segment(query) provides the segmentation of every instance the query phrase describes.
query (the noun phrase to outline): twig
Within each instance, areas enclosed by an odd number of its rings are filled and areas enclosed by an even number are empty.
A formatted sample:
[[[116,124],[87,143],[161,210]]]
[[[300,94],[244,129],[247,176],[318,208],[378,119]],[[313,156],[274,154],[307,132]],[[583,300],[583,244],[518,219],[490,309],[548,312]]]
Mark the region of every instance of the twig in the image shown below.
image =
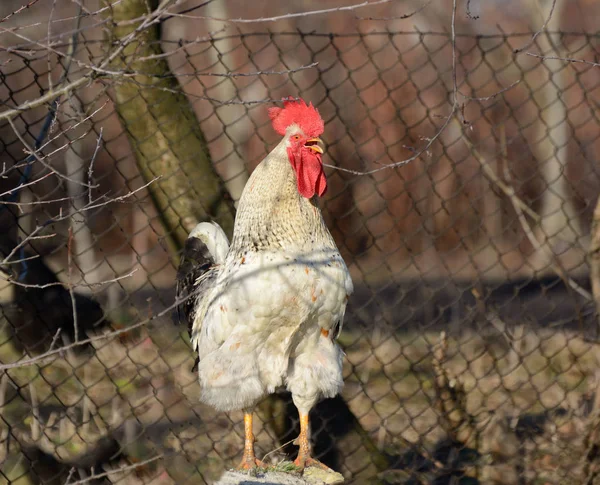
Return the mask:
[[[0,120],[11,119],[21,113],[52,101],[58,97],[63,95],[80,87],[93,80],[98,76],[98,72],[92,71],[84,76],[53,91],[50,91],[34,100],[26,102],[14,108],[3,111],[0,115]],[[121,40],[120,45],[101,62],[98,69],[103,69],[111,63],[116,57],[120,55],[123,51],[135,38],[139,33],[155,23],[171,0],[162,0],[157,9],[146,16],[144,21],[133,31]]]
[[[453,114],[458,104],[457,66],[456,41],[456,20],[457,0],[453,0],[451,22],[451,36],[452,58],[452,69],[453,91],[453,103],[454,107],[452,113]]]
[[[527,237],[535,250],[541,252],[550,263],[550,265],[567,286],[569,286],[583,297],[589,301],[593,301],[593,297],[589,292],[574,281],[568,274],[557,259],[553,251],[549,248],[547,243],[541,243],[534,234],[525,217],[522,209],[520,205],[514,203],[513,198],[509,194],[509,197],[517,214],[518,219]],[[503,166],[504,175],[508,182],[508,186],[512,188],[511,176],[505,160]],[[509,192],[515,195],[514,189]]]
[[[226,73],[193,73],[194,76],[200,77],[204,76],[217,77],[225,77],[229,78],[246,77],[269,75],[285,75],[316,67],[319,65],[319,62],[313,62],[313,63],[295,68],[288,69],[277,71],[273,70],[255,71],[257,72],[243,73],[232,72]],[[176,76],[180,78],[180,75]]]
[[[39,159],[35,153],[42,145],[48,133],[56,118],[59,98],[55,98],[50,105],[42,127],[34,143],[34,150],[29,149],[29,155],[26,160],[26,165],[20,180],[21,185],[29,180],[32,172],[32,163],[35,157]],[[69,47],[65,56],[66,60],[58,85],[62,85],[66,81],[70,67],[76,48],[79,27],[81,19],[78,16],[76,24],[76,30],[70,39],[69,43]],[[10,118],[8,118],[11,127],[21,142],[27,147],[26,144]],[[51,75],[50,60],[48,56],[48,71],[49,91],[53,90]],[[17,200],[18,194],[18,190],[10,195],[9,202],[13,202]],[[54,10],[55,2],[53,2],[51,17]],[[50,22],[47,29],[50,33]]]
[[[124,333],[127,333],[134,329],[147,325],[151,322],[171,313],[181,301],[176,301],[161,311],[139,322],[118,330],[111,331],[104,334],[80,340],[76,342],[63,346],[58,349],[48,351],[44,353],[34,357],[7,364],[0,364],[0,372],[12,369],[27,367],[44,363],[50,362],[54,360],[65,352],[79,346],[114,338]]]
[[[40,0],[31,0],[31,1],[24,5],[23,5],[16,10],[11,13],[0,19],[0,23],[2,23],[6,21],[12,17],[13,16],[29,8],[39,1]]]
[[[552,0],[550,11],[548,15],[540,29],[534,33],[532,37],[528,43],[520,48],[514,50],[513,52],[516,54],[520,53],[527,49],[534,43],[536,38],[545,30],[553,15],[555,8],[557,0]]]
[[[83,118],[79,119],[77,122],[70,125],[66,128],[56,135],[50,138],[42,145],[38,149],[38,151],[45,149],[48,146],[54,141],[58,140],[62,136],[70,131],[74,130],[84,123],[90,120],[108,105],[108,100],[104,104],[99,107]],[[87,132],[82,135],[78,136],[72,140],[68,141],[52,151],[50,151],[46,154],[45,158],[51,157],[68,147],[73,143],[81,139],[87,135]]]
[[[72,248],[73,240],[73,229],[71,225],[68,231],[67,252],[68,278],[68,282],[67,286],[69,293],[71,301],[73,317],[74,337],[74,341],[78,342],[79,338],[79,334],[77,312],[75,298],[73,289],[72,278],[72,256],[73,246]]]
[[[273,454],[287,446],[295,441],[296,441],[296,439],[292,439],[278,447],[266,453],[263,457],[261,461],[265,462],[266,457],[267,457],[272,454]]]
[[[45,94],[33,100],[24,103],[15,108],[4,111],[0,113],[0,120],[11,119],[25,111],[38,107],[52,101],[61,96],[82,86],[95,77],[92,74],[78,79],[53,91],[49,91]]]
[[[396,20],[403,20],[411,17],[419,13],[432,3],[433,0],[429,0],[426,2],[417,9],[411,12],[399,16],[387,17],[355,17],[359,20],[381,21]]]
[[[91,419],[91,400],[88,396],[86,391],[89,380],[90,366],[84,366],[83,372],[82,393],[82,431],[84,438],[88,436]]]
[[[182,50],[186,50],[189,45],[200,44],[198,43],[213,41],[214,39],[214,35],[224,32],[227,29],[224,27],[216,31],[211,31],[206,35],[202,37],[196,37],[196,39],[190,42],[182,43],[176,48],[172,50],[158,54],[154,54],[140,57],[136,57],[136,61],[142,62],[148,60],[159,59],[171,56],[176,53]],[[154,76],[154,74],[149,74],[150,76]],[[139,70],[138,73],[143,74]]]
[[[515,204],[526,214],[530,217],[537,223],[541,222],[541,217],[534,211],[517,195],[513,188],[502,181],[492,169],[470,140],[464,133],[461,126],[462,139],[481,166],[485,176],[505,193],[511,200]],[[456,121],[460,126],[460,122],[457,119]]]
[[[389,164],[385,164],[378,168],[365,171],[360,171],[348,169],[329,164],[323,163],[323,166],[336,170],[360,176],[369,175],[393,168],[397,168],[408,164],[420,157],[424,153],[426,153],[442,134],[453,118],[458,107],[458,100],[457,65],[456,42],[456,15],[457,1],[453,0],[451,27],[452,66],[452,73],[453,89],[451,110],[440,128],[433,137],[429,138],[427,144],[421,149],[417,151],[410,157],[401,161]]]
[[[515,86],[521,82],[521,80],[519,79],[508,86],[496,92],[491,95],[484,97],[474,97],[468,96],[462,93],[460,93],[464,98],[468,100],[479,101],[487,101],[496,97],[499,95],[504,93],[510,90],[515,87]]]
[[[367,2],[367,1],[357,4],[331,8],[295,13],[290,13],[282,15],[270,17],[264,17],[252,19],[238,18],[233,19],[227,18],[221,18],[205,16],[192,16],[168,12],[161,14],[162,15],[174,16],[195,19],[200,19],[236,23],[248,23],[271,22],[275,22],[281,20],[304,17],[355,10],[366,7],[371,7],[391,2],[393,0],[378,0],[371,2]],[[126,22],[134,22],[140,19],[134,19],[133,20],[129,20]]]
[[[68,475],[65,481],[64,485],[69,485],[71,479],[76,472],[77,471],[75,467],[71,467],[69,471]]]
[[[37,161],[39,162],[53,174],[68,181],[81,186],[87,187],[87,184],[83,183],[79,181],[76,181],[61,173],[49,164],[45,162],[43,158],[39,156],[34,148],[30,147],[26,140],[22,136],[11,118],[8,118],[8,122],[19,140],[30,154],[34,156]]]
[[[123,275],[114,278],[103,280],[98,282],[90,283],[79,283],[74,286],[81,287],[85,287],[92,288],[120,281],[130,277],[137,272],[140,268],[134,268],[129,272]],[[11,278],[2,278],[2,275],[0,273],[0,279],[10,282],[12,284],[24,287],[25,288],[33,288],[42,289],[54,286],[64,286],[63,282],[58,282],[43,284],[28,284],[15,280]],[[34,259],[32,258],[26,258],[29,259]],[[15,263],[15,261],[10,263]]]
[[[8,384],[8,377],[4,374],[3,373],[0,377],[0,416],[3,416],[4,411],[5,411],[4,407],[6,403],[6,395]]]
[[[60,335],[62,329],[58,327],[57,331],[53,337],[53,338],[50,345],[49,350],[53,350],[56,343]]]
[[[15,192],[17,193],[23,188],[31,186],[40,182],[48,177],[52,176],[54,173],[48,173],[43,175],[36,179],[26,183],[21,182],[17,186],[2,193],[0,193],[0,197],[8,196],[12,196]],[[12,201],[2,201],[2,204],[9,203],[15,205],[28,205],[36,203],[34,202],[23,203]]]
[[[79,485],[91,482],[100,478],[106,477],[116,473],[120,473],[139,468],[148,464],[164,458],[167,454],[164,453],[134,464],[125,466],[121,466],[116,469],[97,474],[92,473],[89,477],[73,482],[71,482],[67,485]]]
[[[313,68],[318,66],[320,62],[312,62],[314,63],[293,68],[276,71],[277,70],[270,70],[258,71],[247,73],[231,72],[223,73],[201,72],[182,73],[174,74],[171,73],[160,75],[140,70],[132,71],[117,71],[118,74],[129,82],[133,82],[140,86],[145,87],[140,81],[133,79],[129,79],[130,77],[141,76],[146,76],[158,79],[168,78],[203,77],[219,77],[228,78],[251,77],[274,75],[286,75]],[[149,56],[142,58],[137,60],[146,60],[163,56],[163,54],[155,56]],[[279,102],[282,100],[276,100],[266,99],[261,102]],[[165,57],[170,56],[174,51],[164,53]],[[199,97],[199,99],[211,99],[206,97]],[[248,104],[253,103],[251,100]],[[222,101],[218,103],[224,104]],[[151,87],[155,87],[153,84]]]
[[[26,45],[32,45],[40,47],[43,51],[54,54],[59,58],[69,59],[69,54],[61,52],[61,51],[50,45],[50,42],[44,43],[17,32],[18,29],[12,28],[4,28],[0,27],[0,33],[10,33],[18,37],[26,42]],[[128,73],[110,70],[105,67],[97,66],[87,63],[76,58],[71,57],[69,63],[72,61],[82,68],[90,70],[100,75],[114,76],[117,75],[126,75]],[[76,29],[74,35],[78,35],[81,31],[81,29]]]
[[[51,52],[49,49],[47,52],[47,68],[48,72],[47,76],[48,80],[48,89],[51,90],[53,89],[52,72],[52,67],[50,57]],[[48,20],[47,33],[49,39],[51,36],[51,30],[53,17],[56,5],[56,0],[52,0],[52,5],[49,16]]]
[[[541,251],[550,262],[551,266],[556,273],[565,283],[582,296],[588,300],[592,301],[593,299],[591,294],[572,279],[556,260],[554,253],[544,244],[537,239],[526,220],[525,214],[529,216],[534,222],[539,223],[542,218],[534,211],[517,195],[515,190],[510,182],[504,183],[493,171],[483,157],[468,138],[461,128],[461,135],[465,143],[475,158],[479,163],[484,173],[488,178],[492,182],[508,197],[516,212],[519,221],[527,237],[535,249]],[[507,180],[511,180],[510,173],[504,163],[504,175]],[[456,123],[461,123],[457,119]]]
[[[35,237],[42,237],[37,234],[50,224],[62,221],[67,219],[78,213],[82,213],[88,210],[104,206],[110,202],[122,202],[136,193],[146,188],[151,184],[160,179],[160,175],[138,188],[122,196],[114,198],[104,202],[100,203],[89,204],[82,208],[72,212],[65,216],[61,214],[50,219],[43,224],[35,228],[30,235],[19,243],[5,258],[2,264],[11,259],[18,250]],[[99,200],[103,197],[101,197],[95,200]]]
[[[97,139],[96,144],[88,169],[88,203],[92,205],[92,189],[91,191],[93,176],[93,165],[100,148],[102,142],[103,132],[103,127],[101,127],[99,135]]]
[[[600,67],[600,63],[584,60],[572,58],[563,57],[555,56],[549,56],[536,54],[529,52],[524,52],[524,54],[533,57],[544,60],[558,60],[571,63],[581,63],[589,65],[595,67]]]

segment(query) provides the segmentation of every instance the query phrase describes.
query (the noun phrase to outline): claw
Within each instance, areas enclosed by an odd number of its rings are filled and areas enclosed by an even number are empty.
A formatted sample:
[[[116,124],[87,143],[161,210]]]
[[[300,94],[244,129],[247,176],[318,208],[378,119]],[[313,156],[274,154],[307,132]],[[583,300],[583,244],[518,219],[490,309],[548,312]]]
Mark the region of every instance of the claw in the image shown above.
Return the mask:
[[[303,470],[306,468],[313,467],[318,468],[326,472],[335,473],[334,471],[318,460],[309,456],[308,457],[304,456],[298,456],[298,458],[294,461],[294,465]]]
[[[239,471],[248,471],[252,470],[256,468],[265,469],[268,467],[265,463],[252,456],[244,456],[239,465],[235,469]]]

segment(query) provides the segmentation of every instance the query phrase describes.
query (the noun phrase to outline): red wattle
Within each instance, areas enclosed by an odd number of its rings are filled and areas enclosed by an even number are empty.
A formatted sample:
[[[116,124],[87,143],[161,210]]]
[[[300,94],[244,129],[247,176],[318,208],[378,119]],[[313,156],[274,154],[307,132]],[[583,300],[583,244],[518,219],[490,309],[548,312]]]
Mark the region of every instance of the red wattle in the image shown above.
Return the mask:
[[[321,155],[308,148],[304,147],[295,152],[290,146],[287,150],[290,162],[296,173],[298,191],[303,197],[311,199],[316,193],[320,197],[324,195],[327,189],[327,183],[321,160]]]

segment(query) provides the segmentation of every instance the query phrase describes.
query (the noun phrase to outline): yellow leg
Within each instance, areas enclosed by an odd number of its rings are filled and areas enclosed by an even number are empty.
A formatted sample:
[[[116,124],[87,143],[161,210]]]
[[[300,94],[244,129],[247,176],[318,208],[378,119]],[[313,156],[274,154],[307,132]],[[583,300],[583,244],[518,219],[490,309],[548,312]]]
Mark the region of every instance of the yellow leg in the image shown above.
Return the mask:
[[[298,467],[302,469],[309,467],[317,467],[327,471],[332,471],[331,469],[316,459],[312,458],[311,454],[310,435],[310,427],[308,414],[300,414],[300,434],[296,443],[299,447],[298,456],[294,463]]]
[[[244,423],[245,437],[244,452],[242,460],[236,469],[241,470],[249,470],[258,467],[266,467],[265,464],[256,458],[254,450],[254,444],[255,438],[253,434],[253,414],[250,412],[244,412]]]

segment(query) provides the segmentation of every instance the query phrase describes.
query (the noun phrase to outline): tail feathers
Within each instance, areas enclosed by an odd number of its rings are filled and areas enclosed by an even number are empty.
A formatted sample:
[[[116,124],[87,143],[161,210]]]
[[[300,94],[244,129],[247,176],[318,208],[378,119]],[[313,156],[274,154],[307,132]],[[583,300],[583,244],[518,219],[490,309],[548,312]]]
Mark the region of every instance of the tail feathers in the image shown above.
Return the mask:
[[[191,232],[184,247],[177,274],[177,286],[176,290],[178,305],[178,316],[180,324],[185,319],[188,323],[188,327],[191,333],[195,310],[199,299],[208,285],[211,274],[210,270],[216,265],[223,263],[229,248],[229,243],[225,234],[218,224],[205,222],[197,225]]]
[[[224,261],[229,249],[229,242],[225,233],[217,223],[211,222],[204,222],[198,224],[191,232],[188,238],[188,242],[191,239],[198,239],[206,245],[211,256],[215,264],[222,264]]]

